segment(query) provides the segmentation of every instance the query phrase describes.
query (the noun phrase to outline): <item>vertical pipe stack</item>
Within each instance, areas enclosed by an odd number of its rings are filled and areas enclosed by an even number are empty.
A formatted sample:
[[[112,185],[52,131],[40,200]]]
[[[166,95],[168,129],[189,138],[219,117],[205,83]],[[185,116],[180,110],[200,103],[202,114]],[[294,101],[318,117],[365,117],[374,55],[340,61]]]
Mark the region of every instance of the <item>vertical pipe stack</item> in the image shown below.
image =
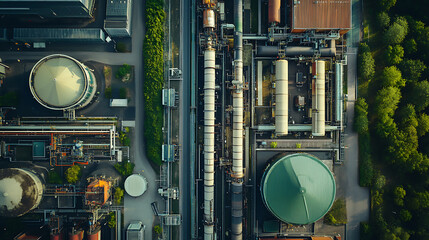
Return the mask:
[[[312,95],[312,109],[313,107],[312,116],[312,136],[325,136],[325,61],[318,60],[316,63],[315,75],[316,74],[315,88]]]
[[[209,46],[204,53],[204,219],[205,223],[204,228],[204,240],[214,240],[214,148],[215,140],[214,136],[215,114],[215,50]]]
[[[337,63],[335,64],[336,72],[336,122],[340,123],[342,122],[343,104],[342,98],[343,94],[343,89],[342,80],[343,82],[342,73],[342,65],[341,63]]]
[[[234,180],[231,186],[232,190],[231,220],[232,224],[231,229],[232,234],[231,239],[234,240],[242,240],[242,219],[243,215],[242,210],[242,189],[243,167],[243,90],[243,68],[242,45],[243,40],[242,37],[242,26],[243,22],[242,9],[242,0],[234,0],[234,23],[236,27],[234,35],[234,79],[233,81],[234,89],[232,94],[233,98],[233,144],[232,148],[233,156],[232,176]]]
[[[278,60],[276,63],[276,80],[275,78],[276,84],[276,92],[275,97],[276,95],[275,118],[275,129],[276,135],[288,135],[288,110],[289,112],[288,103],[288,60]]]

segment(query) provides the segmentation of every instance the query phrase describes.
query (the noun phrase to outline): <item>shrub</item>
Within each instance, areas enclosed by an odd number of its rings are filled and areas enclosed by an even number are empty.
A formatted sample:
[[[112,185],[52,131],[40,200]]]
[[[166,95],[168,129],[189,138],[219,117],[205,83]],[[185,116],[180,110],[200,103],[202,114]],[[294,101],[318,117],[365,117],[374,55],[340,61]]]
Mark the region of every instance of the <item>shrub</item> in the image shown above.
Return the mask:
[[[54,170],[50,170],[48,174],[48,182],[52,184],[63,184],[63,180],[59,174]]]
[[[116,187],[115,190],[114,196],[114,200],[116,204],[120,204],[124,195],[124,190],[122,188],[118,187]]]
[[[105,98],[110,99],[112,98],[112,88],[111,87],[107,87],[105,90],[104,94]]]
[[[115,228],[116,226],[116,216],[115,212],[110,212],[109,215],[109,219],[108,224],[109,228]]]
[[[387,63],[391,65],[395,65],[399,64],[404,56],[404,51],[403,47],[399,45],[395,45],[393,46],[389,45],[386,50],[386,59]]]
[[[163,140],[162,125],[163,127],[163,118],[161,102],[161,93],[164,82],[163,72],[164,68],[163,50],[165,13],[163,9],[163,2],[158,0],[148,0],[146,3],[146,33],[143,48],[144,70],[143,92],[145,104],[144,119],[144,134],[146,145],[146,153],[149,159],[157,165],[161,165],[161,148]]]
[[[277,148],[277,144],[279,143],[276,142],[271,142],[270,144],[271,148]]]
[[[114,166],[114,167],[122,176],[126,177],[132,174],[135,166],[134,164],[128,161],[124,161],[121,163],[116,163]]]
[[[126,88],[125,87],[121,87],[123,88],[120,88],[120,94],[119,94],[121,99],[126,99],[127,97],[128,92]]]
[[[325,217],[325,223],[333,225],[342,225],[347,223],[347,217],[346,204],[345,199],[341,198],[337,199],[337,201],[336,199],[331,208]]]
[[[364,80],[368,80],[372,78],[374,76],[375,72],[375,62],[370,52],[363,52],[359,57],[359,73],[360,77]]]
[[[368,116],[367,118],[368,112],[368,106],[364,98],[358,98],[355,104],[355,112],[354,127],[355,131],[359,133],[360,134],[366,133],[368,130]]]
[[[77,165],[73,165],[67,169],[65,173],[65,177],[67,181],[68,182],[72,184],[76,183],[80,178],[81,172],[81,168]]]
[[[120,79],[126,76],[126,75],[131,73],[131,66],[127,64],[124,63],[118,70],[118,72],[116,74],[116,78],[119,79]]]
[[[368,133],[363,134],[359,135],[359,183],[361,187],[368,187],[372,184],[374,176],[374,170],[373,161],[370,152],[370,138]]]

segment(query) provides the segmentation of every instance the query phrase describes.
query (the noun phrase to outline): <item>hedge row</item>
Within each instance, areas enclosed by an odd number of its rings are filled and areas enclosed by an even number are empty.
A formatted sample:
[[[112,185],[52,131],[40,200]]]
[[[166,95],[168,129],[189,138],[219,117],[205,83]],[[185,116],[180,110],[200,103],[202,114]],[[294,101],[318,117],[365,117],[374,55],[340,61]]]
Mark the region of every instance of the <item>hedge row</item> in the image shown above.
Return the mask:
[[[146,146],[146,152],[149,159],[158,165],[161,165],[161,148],[163,140],[162,125],[163,127],[163,114],[161,100],[161,95],[164,82],[164,66],[163,51],[164,31],[165,13],[163,9],[163,1],[159,0],[148,0],[146,3],[146,32],[143,46],[144,68],[144,81],[143,85],[144,101],[144,105],[145,109],[144,114],[144,134]]]

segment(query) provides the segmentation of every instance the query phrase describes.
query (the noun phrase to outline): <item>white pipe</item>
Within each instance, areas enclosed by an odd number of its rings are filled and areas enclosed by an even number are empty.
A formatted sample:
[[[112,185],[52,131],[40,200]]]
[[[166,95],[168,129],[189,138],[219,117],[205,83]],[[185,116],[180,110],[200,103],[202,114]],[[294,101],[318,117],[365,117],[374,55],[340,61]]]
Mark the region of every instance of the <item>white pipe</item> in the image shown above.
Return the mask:
[[[204,218],[205,222],[204,229],[204,240],[210,240],[214,239],[214,234],[213,236],[214,228],[213,224],[214,222],[214,150],[215,140],[214,136],[215,114],[215,50],[209,46],[204,53]]]
[[[288,60],[278,60],[276,63],[276,87],[275,91],[276,91],[275,120],[275,129],[276,135],[288,135],[288,110],[289,112],[288,103]]]
[[[312,102],[313,111],[312,114],[312,136],[325,136],[325,61],[318,60],[316,63],[316,72],[315,91],[313,91]]]

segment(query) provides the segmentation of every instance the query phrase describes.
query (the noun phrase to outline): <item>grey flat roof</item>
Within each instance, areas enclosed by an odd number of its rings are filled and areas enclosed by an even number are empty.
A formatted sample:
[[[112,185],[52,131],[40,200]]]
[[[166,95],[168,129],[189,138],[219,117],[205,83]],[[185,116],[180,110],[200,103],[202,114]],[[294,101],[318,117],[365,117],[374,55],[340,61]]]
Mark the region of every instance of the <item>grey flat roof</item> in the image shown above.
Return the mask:
[[[106,17],[119,16],[127,16],[127,10],[128,0],[107,0],[106,11]]]
[[[13,28],[13,38],[16,40],[41,41],[52,40],[77,40],[100,41],[104,41],[104,33],[101,29],[95,28]]]

